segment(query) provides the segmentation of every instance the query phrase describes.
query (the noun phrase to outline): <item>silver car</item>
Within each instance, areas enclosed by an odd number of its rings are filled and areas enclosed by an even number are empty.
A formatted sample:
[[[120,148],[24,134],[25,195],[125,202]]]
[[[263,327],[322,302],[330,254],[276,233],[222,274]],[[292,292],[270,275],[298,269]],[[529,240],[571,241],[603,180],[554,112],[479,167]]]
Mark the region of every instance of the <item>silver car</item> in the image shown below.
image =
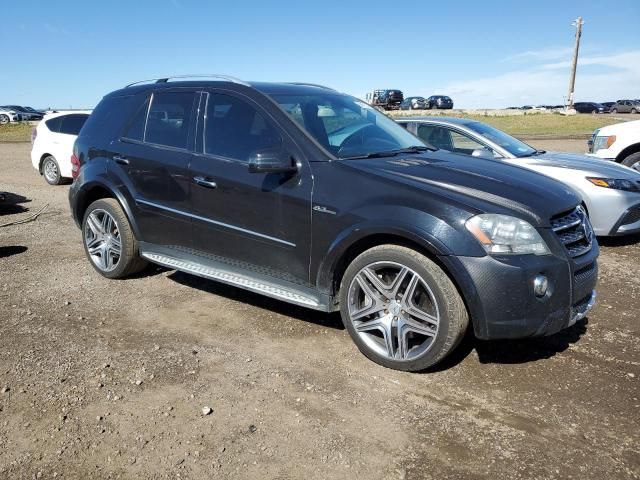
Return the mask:
[[[460,118],[434,117],[415,117],[399,120],[399,123],[425,142],[437,148],[481,158],[495,159],[530,169],[563,182],[578,192],[583,199],[596,235],[601,236],[617,236],[640,232],[640,172],[621,165],[577,154],[550,152],[538,150],[497,129],[477,121]]]

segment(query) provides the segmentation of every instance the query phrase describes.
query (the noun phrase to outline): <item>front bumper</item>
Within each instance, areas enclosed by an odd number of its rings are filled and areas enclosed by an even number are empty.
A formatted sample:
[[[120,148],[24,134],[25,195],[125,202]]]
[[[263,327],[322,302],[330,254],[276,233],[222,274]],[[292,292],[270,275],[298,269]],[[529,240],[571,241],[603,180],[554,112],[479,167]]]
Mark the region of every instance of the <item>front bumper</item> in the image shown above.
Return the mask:
[[[585,200],[589,213],[589,217],[594,231],[597,236],[619,236],[631,234],[640,231],[640,193],[598,187],[594,187],[585,192]]]
[[[561,255],[494,257],[448,257],[448,268],[452,268],[451,263],[457,263],[459,268],[454,274],[465,297],[476,335],[479,339],[513,339],[551,335],[574,324],[586,316],[595,304],[598,269],[597,262],[598,248],[595,242],[592,250],[579,258],[579,265]],[[534,292],[534,278],[542,273],[549,281],[549,289],[543,297],[537,297]]]

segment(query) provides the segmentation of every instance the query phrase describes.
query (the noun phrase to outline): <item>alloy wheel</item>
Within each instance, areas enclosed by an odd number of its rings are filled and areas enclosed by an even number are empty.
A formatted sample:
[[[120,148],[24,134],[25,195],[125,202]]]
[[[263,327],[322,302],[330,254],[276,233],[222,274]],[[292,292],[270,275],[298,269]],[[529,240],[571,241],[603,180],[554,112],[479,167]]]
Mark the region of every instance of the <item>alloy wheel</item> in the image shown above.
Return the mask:
[[[121,256],[122,249],[120,233],[118,226],[114,219],[107,211],[100,209],[96,209],[89,214],[86,221],[84,229],[84,239],[87,251],[93,263],[101,270],[107,272],[114,270],[117,266]]]
[[[440,322],[440,313],[437,301],[427,282],[416,272],[404,265],[393,262],[376,262],[366,266],[357,273],[349,286],[348,297],[348,308],[349,318],[357,334],[371,350],[386,358],[398,361],[413,360],[425,354],[431,347],[437,335]]]
[[[46,160],[43,169],[45,178],[51,183],[56,183],[58,176],[58,169],[54,161],[50,160]]]

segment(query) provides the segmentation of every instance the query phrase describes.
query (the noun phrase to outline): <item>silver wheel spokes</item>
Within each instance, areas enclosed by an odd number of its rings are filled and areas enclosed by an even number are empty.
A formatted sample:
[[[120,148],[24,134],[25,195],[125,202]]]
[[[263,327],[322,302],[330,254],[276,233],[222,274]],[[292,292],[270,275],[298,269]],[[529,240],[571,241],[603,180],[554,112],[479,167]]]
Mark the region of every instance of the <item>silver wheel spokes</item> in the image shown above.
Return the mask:
[[[91,212],[87,219],[84,231],[85,242],[90,258],[98,268],[103,271],[110,271],[116,268],[121,256],[121,238],[117,224],[111,215],[104,210],[98,209]]]
[[[46,178],[51,181],[55,181],[57,178],[57,168],[54,162],[52,161],[47,161],[45,164],[44,169],[44,173]]]
[[[348,306],[350,319],[357,333],[366,344],[378,354],[394,360],[411,360],[425,354],[431,346],[437,334],[440,318],[438,306],[432,291],[426,283],[417,273],[405,266],[392,262],[378,262],[369,265],[360,270],[349,287]]]

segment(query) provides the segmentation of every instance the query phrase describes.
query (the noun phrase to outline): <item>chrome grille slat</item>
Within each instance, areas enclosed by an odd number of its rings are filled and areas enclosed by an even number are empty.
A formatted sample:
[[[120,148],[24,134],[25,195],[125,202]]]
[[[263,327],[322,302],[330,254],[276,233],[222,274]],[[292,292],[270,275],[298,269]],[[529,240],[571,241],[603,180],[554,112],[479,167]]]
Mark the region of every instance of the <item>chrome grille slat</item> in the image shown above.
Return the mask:
[[[570,256],[574,258],[581,256],[592,250],[593,233],[585,211],[580,205],[570,212],[556,216],[550,220],[552,229],[566,249]]]

